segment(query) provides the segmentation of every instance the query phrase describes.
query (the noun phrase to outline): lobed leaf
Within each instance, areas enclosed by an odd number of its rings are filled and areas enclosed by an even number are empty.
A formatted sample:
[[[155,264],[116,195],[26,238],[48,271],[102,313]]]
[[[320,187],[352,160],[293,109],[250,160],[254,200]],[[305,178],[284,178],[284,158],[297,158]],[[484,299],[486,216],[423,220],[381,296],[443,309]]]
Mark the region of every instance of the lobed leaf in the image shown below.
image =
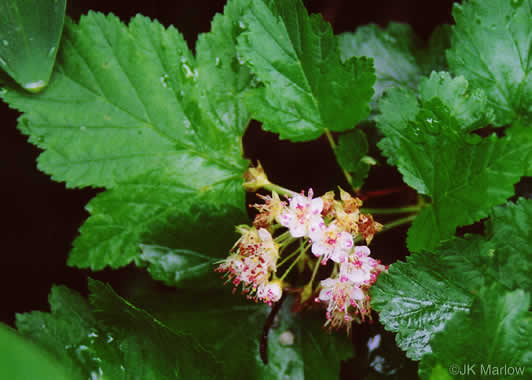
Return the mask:
[[[435,29],[426,48],[414,33],[410,25],[392,22],[385,29],[373,24],[367,25],[357,28],[356,32],[348,32],[338,35],[338,42],[342,60],[346,61],[351,58],[364,56],[373,58],[376,76],[375,91],[372,103],[372,109],[376,110],[377,100],[384,94],[385,90],[394,87],[403,87],[416,90],[421,77],[428,74],[434,70],[443,70],[447,68],[444,52],[449,46],[450,30],[446,24]]]
[[[407,356],[417,360],[434,350],[432,340],[436,333],[447,327],[447,323],[456,313],[469,312],[475,295],[484,287],[495,284],[510,291],[521,288],[530,289],[530,257],[532,253],[527,226],[532,223],[532,200],[519,199],[515,204],[511,203],[495,208],[489,222],[487,237],[473,235],[463,239],[456,238],[446,243],[436,251],[415,253],[408,257],[406,263],[398,262],[390,266],[388,273],[381,275],[372,290],[372,306],[378,311],[380,320],[388,330],[396,332],[398,345],[407,352]]]
[[[135,261],[137,265],[143,266],[150,261],[149,270],[153,275],[157,271],[156,279],[177,285],[179,281],[175,277],[177,273],[163,273],[155,268],[163,264],[164,257],[146,259],[141,253],[141,244],[165,246],[174,249],[192,250],[212,259],[225,257],[237,237],[232,227],[246,220],[246,215],[242,208],[230,204],[244,204],[239,181],[221,183],[219,190],[207,191],[199,194],[189,188],[182,187],[177,180],[171,180],[171,175],[164,173],[151,173],[100,194],[90,201],[86,209],[92,214],[80,229],[81,234],[74,242],[68,264],[74,266],[99,270],[106,266],[121,267]],[[179,265],[185,271],[186,260]],[[233,201],[227,194],[238,195]],[[172,270],[179,269],[173,265]]]
[[[532,339],[532,314],[529,310],[530,304],[530,294],[520,290],[506,292],[494,285],[483,288],[474,301],[470,313],[456,313],[442,331],[435,335],[431,343],[434,351],[421,360],[419,371],[421,378],[429,378],[434,367],[439,366],[446,368],[458,368],[470,377],[477,379],[483,379],[487,377],[527,379],[532,375],[532,351],[529,344]]]
[[[265,86],[249,91],[247,102],[254,118],[262,122],[265,130],[279,133],[281,138],[293,141],[306,141],[318,138],[327,129],[335,131],[344,131],[352,128],[369,114],[368,102],[373,94],[373,87],[375,76],[371,61],[365,58],[353,58],[342,64],[336,40],[329,25],[318,15],[309,16],[300,0],[278,1],[262,1],[254,1],[242,19],[243,34],[238,37],[238,53]]]
[[[226,96],[226,102],[217,116],[225,118],[227,123],[218,123],[204,107],[213,107],[212,100],[200,99],[209,88],[200,88],[199,69],[208,77],[212,68],[202,60],[198,65],[180,34],[172,27],[165,29],[157,22],[139,15],[132,19],[127,28],[113,15],[106,16],[90,12],[76,25],[69,21],[66,26],[62,46],[49,89],[38,96],[31,96],[9,87],[3,97],[10,105],[24,112],[19,121],[20,130],[30,136],[30,140],[44,150],[38,160],[40,169],[52,175],[53,179],[66,182],[68,187],[95,186],[114,187],[118,184],[154,170],[172,167],[181,186],[199,189],[232,180],[242,175],[247,163],[241,158],[240,140],[247,113],[240,107],[231,111],[230,106],[240,103],[238,92]],[[231,79],[230,74],[225,70],[223,79]]]
[[[485,98],[474,89],[471,95],[465,80],[461,77],[453,79],[446,73],[434,73],[420,85],[421,102],[411,91],[404,89],[392,89],[380,103],[381,114],[377,118],[377,127],[387,136],[378,144],[390,164],[397,166],[405,182],[421,193],[432,197],[432,203],[419,214],[409,231],[408,246],[411,251],[428,250],[435,248],[440,242],[451,237],[457,226],[467,225],[486,217],[491,207],[501,203],[514,194],[513,185],[525,174],[532,142],[521,142],[511,136],[500,138],[494,135],[483,138],[466,132],[484,125],[491,115],[482,111]]]
[[[91,294],[91,306],[79,295],[64,287],[53,287],[50,299],[52,314],[37,312],[17,315],[17,326],[20,332],[44,347],[70,369],[71,379],[75,375],[86,378],[99,378],[122,379],[130,378],[159,379],[189,378],[210,379],[220,378],[217,367],[212,358],[192,337],[177,332],[169,328],[144,310],[139,309],[119,296],[108,286],[96,281],[89,281],[89,287]]]
[[[338,378],[340,370],[340,361],[349,358],[352,354],[352,345],[346,336],[328,334],[319,327],[324,321],[314,315],[305,315],[299,316],[291,311],[291,301],[287,299],[269,332],[267,349],[268,365],[263,363],[260,353],[260,343],[265,322],[270,308],[265,305],[258,305],[243,301],[228,293],[200,293],[184,292],[163,301],[144,296],[138,302],[153,313],[157,318],[170,326],[192,334],[223,364],[223,375],[228,378],[239,378],[243,372],[248,379],[321,379]],[[181,305],[177,309],[174,305]]]
[[[489,104],[495,113],[495,126],[501,126],[521,118],[530,124],[532,112],[532,80],[530,63],[532,59],[532,24],[530,20],[532,12],[532,0],[503,1],[493,0],[471,0],[461,4],[455,4],[453,14],[456,24],[453,28],[450,49],[447,53],[447,57],[451,71],[458,75],[463,75],[473,86],[484,90],[488,98]]]

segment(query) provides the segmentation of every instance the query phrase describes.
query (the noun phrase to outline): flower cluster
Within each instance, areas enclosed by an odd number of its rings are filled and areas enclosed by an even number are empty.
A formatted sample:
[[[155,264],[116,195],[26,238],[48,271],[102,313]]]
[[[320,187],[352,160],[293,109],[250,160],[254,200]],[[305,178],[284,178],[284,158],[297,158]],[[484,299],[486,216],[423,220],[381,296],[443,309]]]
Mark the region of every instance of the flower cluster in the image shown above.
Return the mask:
[[[332,278],[328,278],[321,282],[321,291],[315,302],[327,302],[327,319],[326,326],[329,325],[334,328],[346,326],[349,333],[352,321],[361,322],[367,318],[371,318],[371,312],[369,291],[370,287],[374,284],[379,274],[387,269],[379,261],[369,257],[370,252],[368,247],[364,246],[355,247],[353,252],[348,255],[347,260],[340,264],[339,276]]]
[[[276,302],[280,299],[282,292],[281,286],[278,281],[270,281],[270,276],[276,269],[276,262],[278,258],[278,249],[270,233],[264,228],[257,229],[254,227],[242,226],[238,226],[237,231],[242,235],[232,249],[232,253],[219,266],[215,271],[226,273],[228,280],[232,282],[235,288],[242,284],[243,293],[248,295],[248,298],[262,301],[269,304]]]
[[[313,198],[313,192],[310,188],[308,193],[294,194],[287,201],[282,201],[277,193],[261,197],[265,202],[253,205],[258,211],[252,226],[239,226],[237,231],[242,235],[231,251],[229,257],[220,264],[216,271],[224,272],[235,288],[241,285],[248,297],[271,304],[281,298],[285,278],[298,262],[302,263],[312,261],[316,262],[314,271],[309,283],[305,287],[305,297],[316,290],[316,302],[323,303],[327,309],[327,321],[324,325],[336,328],[347,327],[348,332],[352,321],[360,322],[371,317],[369,290],[385,267],[369,256],[370,252],[367,246],[356,246],[355,243],[365,240],[368,245],[373,237],[382,227],[371,215],[361,212],[362,201],[340,189],[340,200],[336,200],[334,192],[329,192],[320,197]],[[314,289],[313,283],[319,264],[326,265],[330,259],[334,264],[333,274]],[[282,266],[291,259],[293,260],[280,278],[276,277],[277,268]],[[304,272],[305,265],[298,265],[300,272]],[[290,248],[294,251],[285,254]],[[299,240],[300,244],[291,244]]]

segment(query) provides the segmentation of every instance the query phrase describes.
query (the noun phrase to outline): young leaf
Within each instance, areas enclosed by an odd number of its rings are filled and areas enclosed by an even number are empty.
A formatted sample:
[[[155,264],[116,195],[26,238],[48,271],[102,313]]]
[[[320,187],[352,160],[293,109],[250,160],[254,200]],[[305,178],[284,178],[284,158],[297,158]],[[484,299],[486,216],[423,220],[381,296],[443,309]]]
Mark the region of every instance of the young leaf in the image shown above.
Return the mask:
[[[434,70],[446,70],[446,63],[442,58],[449,45],[449,29],[447,25],[438,27],[433,33],[426,49],[421,48],[422,44],[409,25],[391,22],[385,30],[374,24],[358,27],[355,33],[348,32],[338,35],[338,42],[342,60],[345,61],[351,58],[364,56],[373,58],[377,79],[375,85],[372,108],[376,110],[376,102],[383,94],[386,89],[398,86],[416,90],[420,79],[423,75],[427,75]]]
[[[82,379],[82,377],[68,376],[68,372],[51,356],[15,333],[5,325],[0,324],[0,351],[3,353],[0,357],[0,378],[5,379],[32,379],[55,380],[75,380]]]
[[[358,188],[362,186],[369,172],[371,165],[367,162],[363,160],[368,151],[368,142],[365,134],[361,130],[357,129],[340,135],[337,147],[335,150],[335,154],[339,164],[343,169],[350,173],[352,178],[351,183],[351,187]]]
[[[510,137],[498,138],[494,135],[485,138],[465,133],[482,125],[489,119],[489,114],[481,112],[484,99],[476,90],[469,90],[463,78],[451,79],[446,73],[434,73],[420,85],[421,106],[413,93],[405,89],[392,89],[380,102],[381,115],[377,116],[377,126],[386,136],[379,144],[389,163],[397,166],[405,182],[421,193],[432,197],[432,203],[419,214],[409,231],[408,246],[411,251],[435,248],[440,242],[452,236],[457,226],[470,224],[487,216],[491,207],[502,203],[514,193],[513,186],[524,173],[528,164],[527,157],[532,146],[532,142],[519,143]]]
[[[447,53],[450,68],[455,74],[464,76],[476,87],[484,89],[496,116],[494,124],[500,126],[511,123],[515,119],[522,118],[530,123],[532,112],[532,66],[530,62],[532,58],[532,24],[531,20],[532,8],[532,0],[515,0],[509,1],[489,0],[469,0],[462,5],[454,4],[453,14],[456,24],[453,28],[451,48]]]
[[[203,110],[207,103],[198,99],[207,89],[199,88],[199,68],[181,35],[172,27],[165,29],[158,23],[141,16],[134,17],[127,28],[116,16],[90,13],[80,19],[79,26],[67,21],[61,50],[51,84],[45,93],[32,97],[8,87],[3,99],[25,114],[20,118],[19,127],[23,132],[30,135],[30,140],[45,151],[39,158],[39,168],[71,187],[88,186],[114,187],[119,183],[159,168],[173,168],[181,186],[198,190],[216,185],[220,187],[242,175],[247,163],[241,157],[240,140],[246,112],[235,111],[225,124],[209,118],[212,113]],[[227,103],[239,104],[239,96],[236,92],[227,96],[225,106],[221,108],[222,116],[227,115]],[[202,72],[212,77],[206,64],[201,63]]]
[[[39,0],[5,0],[0,3],[0,68],[4,70],[19,84],[26,90],[34,93],[40,91],[48,84],[56,56],[63,28],[66,4],[66,0],[43,1]]]
[[[242,223],[247,218],[241,207],[235,207],[230,204],[244,204],[239,182],[223,184],[215,190],[198,194],[193,190],[183,187],[179,182],[188,181],[190,187],[194,188],[194,177],[172,180],[171,174],[154,172],[100,194],[90,201],[86,209],[92,214],[80,229],[81,234],[74,242],[74,247],[68,260],[69,265],[96,270],[109,266],[114,268],[124,266],[135,260],[138,265],[144,265],[144,261],[141,257],[140,243],[162,245],[170,248],[191,250],[212,258],[224,258],[236,239],[233,225]],[[160,280],[169,281],[176,274],[168,273],[164,279],[158,271]],[[151,265],[162,265],[162,261]]]
[[[181,331],[190,333],[223,364],[223,375],[227,378],[240,378],[244,372],[247,379],[327,379],[338,378],[340,369],[340,360],[344,360],[352,356],[352,348],[350,340],[342,334],[328,334],[319,327],[324,321],[322,312],[319,316],[305,314],[300,317],[291,311],[290,299],[285,302],[269,332],[267,351],[268,365],[263,364],[260,353],[260,344],[264,325],[270,310],[269,306],[253,304],[227,292],[217,293],[182,292],[178,295],[173,294],[161,299],[147,296],[135,302],[151,312],[160,320],[169,326]]]
[[[368,103],[372,96],[375,77],[371,61],[365,58],[353,58],[342,64],[335,37],[331,28],[319,15],[309,16],[300,0],[267,1],[254,1],[243,17],[242,24],[244,31],[238,40],[238,52],[265,86],[250,91],[247,103],[255,118],[263,123],[263,129],[280,134],[281,138],[296,141],[306,141],[318,138],[325,130],[342,131],[353,128],[358,122],[366,118],[369,113]]]
[[[530,289],[532,245],[527,242],[529,227],[532,223],[532,200],[519,199],[517,203],[495,208],[489,223],[491,232],[487,239],[477,235],[470,236],[466,239],[453,239],[435,252],[427,252],[415,253],[408,257],[406,263],[398,262],[391,265],[387,274],[382,274],[372,292],[372,305],[380,314],[380,320],[388,330],[396,332],[399,346],[406,351],[408,356],[417,360],[430,351],[432,346],[429,342],[436,332],[440,331],[455,312],[469,311],[473,295],[478,293],[479,289],[494,283],[509,290],[520,288]],[[515,228],[517,223],[522,224],[522,228]]]
[[[431,343],[433,349],[432,353],[424,357],[420,365],[420,376],[425,379],[429,378],[433,368],[438,365],[451,370],[460,369],[468,378],[483,379],[488,377],[503,378],[529,379],[532,375],[532,351],[529,346],[532,339],[532,314],[529,310],[530,304],[530,294],[520,290],[505,292],[494,285],[483,289],[475,300],[469,313],[456,313],[452,319],[448,321],[444,330],[435,335]]]
[[[219,372],[211,356],[202,349],[192,337],[175,332],[146,312],[136,307],[114,293],[110,287],[95,281],[89,281],[89,288],[91,292],[92,307],[77,294],[63,287],[53,287],[50,299],[52,314],[36,312],[17,315],[17,326],[20,332],[46,348],[63,363],[70,366],[71,373],[81,375],[85,378],[94,377],[114,379],[121,378],[164,379],[184,378],[213,379],[219,378]]]

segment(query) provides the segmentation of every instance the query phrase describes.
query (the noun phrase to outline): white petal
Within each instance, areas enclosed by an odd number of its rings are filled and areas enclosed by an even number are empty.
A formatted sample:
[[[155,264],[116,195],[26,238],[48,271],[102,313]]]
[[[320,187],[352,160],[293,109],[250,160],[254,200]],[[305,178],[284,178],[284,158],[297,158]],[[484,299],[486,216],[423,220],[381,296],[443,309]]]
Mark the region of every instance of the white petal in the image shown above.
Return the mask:
[[[290,208],[295,209],[296,209],[299,207],[305,208],[308,207],[309,203],[308,199],[298,194],[295,194],[290,200]]]
[[[272,240],[272,237],[269,231],[263,228],[261,228],[258,230],[258,234],[260,238],[263,242],[266,242]]]
[[[281,214],[278,219],[279,223],[285,227],[289,227],[290,225],[294,223],[294,221],[296,218],[294,212],[290,210],[287,210],[287,211]]]
[[[291,224],[289,227],[290,232],[293,237],[300,237],[305,236],[306,232],[306,227],[304,224],[300,223],[297,221],[294,222],[296,223]]]
[[[357,284],[361,284],[370,279],[370,273],[365,271],[361,269],[354,269],[345,274],[348,278],[351,281]]]
[[[368,256],[370,255],[370,251],[368,247],[366,246],[358,246],[356,247],[355,248],[355,254],[360,257]]]
[[[313,217],[309,225],[309,238],[314,241],[317,240],[321,240],[323,233],[326,229],[326,225],[321,217]]]
[[[327,255],[329,253],[330,249],[330,248],[324,245],[320,242],[319,241],[314,243],[313,242],[312,248],[311,250],[314,255],[318,257],[323,255]]]
[[[348,250],[352,248],[354,244],[353,241],[352,235],[350,233],[346,232],[341,232],[338,240],[338,244],[340,247]]]
[[[351,298],[356,300],[360,300],[364,299],[365,296],[363,291],[359,288],[357,287],[353,289],[351,293]]]
[[[323,209],[323,199],[321,198],[316,198],[312,200],[310,206],[310,210],[313,215],[316,215],[321,213]]]
[[[338,263],[342,263],[346,261],[348,256],[348,251],[341,249],[335,248],[337,249],[334,249],[330,257],[333,261]]]
[[[324,289],[320,291],[319,298],[322,301],[326,301],[330,300],[332,295],[332,291],[327,289]]]

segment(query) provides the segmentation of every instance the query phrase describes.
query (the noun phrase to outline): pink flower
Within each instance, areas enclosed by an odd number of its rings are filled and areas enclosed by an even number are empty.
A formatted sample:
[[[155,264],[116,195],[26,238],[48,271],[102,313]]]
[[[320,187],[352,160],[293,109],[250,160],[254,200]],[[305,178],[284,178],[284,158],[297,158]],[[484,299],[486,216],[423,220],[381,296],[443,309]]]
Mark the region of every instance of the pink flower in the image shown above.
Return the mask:
[[[266,284],[260,285],[257,291],[257,298],[270,305],[275,302],[279,301],[282,295],[282,287],[280,281],[273,281]]]
[[[345,326],[350,332],[351,322],[355,320],[360,320],[360,315],[363,320],[365,316],[370,314],[369,297],[364,290],[349,281],[338,278],[329,278],[321,282],[322,289],[316,301],[327,302],[327,311],[326,315],[327,319],[325,326],[332,325],[330,326],[337,329]]]
[[[366,246],[356,246],[354,252],[347,257],[347,260],[340,265],[340,278],[343,278],[355,284],[362,286],[362,285],[371,286],[376,280],[379,273],[386,269],[385,266],[381,265],[379,261],[370,257],[370,249]]]
[[[342,230],[334,222],[327,226],[323,223],[311,226],[312,232],[312,253],[318,257],[323,256],[322,264],[325,264],[329,258],[338,263],[344,262],[346,260],[354,245],[353,238],[351,234]]]
[[[276,302],[278,290],[274,285],[270,285],[269,280],[272,273],[276,271],[276,264],[278,257],[278,250],[271,235],[267,230],[262,228],[257,230],[253,227],[241,226],[238,230],[242,235],[233,248],[237,247],[236,251],[226,258],[218,267],[216,271],[225,273],[228,278],[227,281],[231,281],[235,287],[242,285],[243,293],[247,293],[249,298],[260,299],[267,303]],[[258,289],[262,289],[259,294]]]
[[[311,225],[318,224],[323,221],[321,217],[321,213],[323,208],[323,200],[319,198],[312,199],[313,195],[312,189],[309,189],[307,197],[298,194],[293,196],[290,200],[289,205],[278,217],[278,222],[289,229],[290,233],[293,237],[298,237],[309,236],[309,230]]]

